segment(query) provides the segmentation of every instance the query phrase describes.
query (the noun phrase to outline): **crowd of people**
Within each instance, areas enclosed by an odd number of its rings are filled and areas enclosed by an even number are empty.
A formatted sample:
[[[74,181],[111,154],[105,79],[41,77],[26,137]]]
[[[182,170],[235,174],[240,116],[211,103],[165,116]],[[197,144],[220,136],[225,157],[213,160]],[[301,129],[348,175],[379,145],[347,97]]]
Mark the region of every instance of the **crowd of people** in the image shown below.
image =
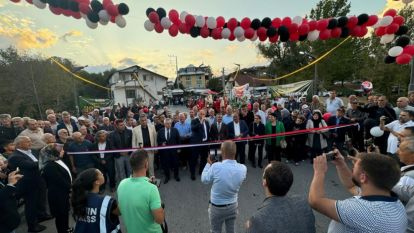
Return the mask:
[[[46,110],[47,120],[41,120],[4,114],[0,114],[0,199],[0,210],[3,214],[0,218],[0,232],[13,232],[19,225],[18,202],[23,199],[28,232],[39,232],[47,229],[40,222],[55,218],[56,232],[116,232],[120,230],[119,217],[122,218],[128,232],[164,232],[164,212],[155,177],[163,173],[163,184],[169,183],[172,175],[176,183],[181,181],[180,172],[188,170],[193,181],[199,177],[203,183],[212,184],[209,211],[211,232],[220,232],[224,223],[227,232],[234,232],[238,205],[238,191],[247,175],[246,158],[252,169],[263,168],[262,181],[266,197],[262,205],[246,224],[246,232],[315,232],[313,209],[333,219],[328,232],[414,232],[414,138],[414,94],[398,98],[395,107],[382,95],[371,95],[365,98],[350,95],[345,106],[343,99],[336,96],[336,91],[332,90],[329,97],[324,102],[315,94],[309,103],[305,98],[260,98],[242,101],[233,107],[226,97],[212,98],[200,98],[186,111],[171,112],[168,107],[158,108],[154,105],[137,104],[115,108],[96,109],[91,112],[84,110],[79,118],[66,111],[56,112],[51,109]],[[327,166],[326,152],[334,154],[334,162],[341,182],[355,197],[341,201],[332,200],[325,197],[324,182]],[[313,163],[314,173],[308,198],[287,196],[293,181],[293,175],[288,163],[298,166],[306,161]],[[382,136],[372,136],[370,130],[378,126],[383,132]],[[70,211],[77,222],[73,230],[69,223]],[[352,171],[348,168],[345,158],[349,158],[354,164]],[[288,136],[282,134],[295,131],[307,132]],[[180,145],[199,144],[194,147],[180,147]],[[118,197],[104,196],[105,191]],[[209,143],[221,140],[221,145]]]

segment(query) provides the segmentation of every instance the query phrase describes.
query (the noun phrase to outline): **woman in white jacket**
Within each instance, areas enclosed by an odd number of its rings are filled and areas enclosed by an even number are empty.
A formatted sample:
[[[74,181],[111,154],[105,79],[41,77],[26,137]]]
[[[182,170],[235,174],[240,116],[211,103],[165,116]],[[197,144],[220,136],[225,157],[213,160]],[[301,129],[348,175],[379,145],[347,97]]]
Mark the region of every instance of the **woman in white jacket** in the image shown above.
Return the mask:
[[[315,131],[308,133],[308,138],[306,144],[306,145],[310,147],[311,151],[311,163],[313,162],[313,158],[317,156],[322,154],[327,147],[327,142],[324,133],[328,133],[328,130],[323,130],[319,131]],[[323,120],[321,112],[319,110],[315,110],[313,113],[312,118],[307,121],[306,129],[318,128],[325,127],[327,126],[326,122]]]

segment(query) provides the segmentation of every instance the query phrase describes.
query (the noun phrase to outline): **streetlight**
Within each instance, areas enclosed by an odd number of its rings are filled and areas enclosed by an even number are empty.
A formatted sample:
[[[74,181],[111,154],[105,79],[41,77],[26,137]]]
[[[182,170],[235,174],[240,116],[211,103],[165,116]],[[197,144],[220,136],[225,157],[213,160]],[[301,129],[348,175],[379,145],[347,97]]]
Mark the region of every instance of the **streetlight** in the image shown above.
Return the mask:
[[[313,91],[314,95],[317,95],[318,93],[318,74],[317,63],[315,63],[314,66],[314,72],[313,87]],[[309,57],[313,59],[314,61],[317,60],[317,57],[307,52],[301,51],[300,50],[299,54],[308,56]]]
[[[75,108],[77,116],[79,116],[80,113],[79,108],[78,96],[76,83],[75,79],[72,79],[73,88],[74,92],[75,106]],[[82,66],[74,67],[73,68],[71,71],[71,73],[76,73],[82,70],[87,67],[89,66],[87,64],[86,66]]]

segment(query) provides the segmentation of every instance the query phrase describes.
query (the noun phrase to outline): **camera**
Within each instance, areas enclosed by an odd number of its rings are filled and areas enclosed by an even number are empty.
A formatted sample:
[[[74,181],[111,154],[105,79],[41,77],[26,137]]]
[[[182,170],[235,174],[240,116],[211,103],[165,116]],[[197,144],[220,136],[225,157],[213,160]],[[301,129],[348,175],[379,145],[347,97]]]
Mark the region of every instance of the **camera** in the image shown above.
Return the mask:
[[[149,179],[148,181],[153,184],[157,186],[159,189],[161,182],[161,180],[159,179]]]
[[[221,161],[221,150],[217,148],[215,149],[210,149],[209,156],[210,156],[210,160],[214,163],[214,162]]]
[[[332,161],[336,159],[336,153],[334,151],[330,151],[325,154],[326,156],[327,161]]]

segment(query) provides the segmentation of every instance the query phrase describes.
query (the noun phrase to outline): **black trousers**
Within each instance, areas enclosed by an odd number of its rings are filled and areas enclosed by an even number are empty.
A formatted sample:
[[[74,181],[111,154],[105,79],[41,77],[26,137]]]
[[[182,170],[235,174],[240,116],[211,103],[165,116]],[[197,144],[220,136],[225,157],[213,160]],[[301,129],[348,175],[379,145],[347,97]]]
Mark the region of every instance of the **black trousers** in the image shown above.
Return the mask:
[[[70,209],[69,198],[69,193],[55,192],[53,192],[49,191],[48,196],[50,210],[51,214],[55,217],[55,222],[56,228],[58,233],[67,233],[67,232],[69,228],[69,213]]]
[[[364,151],[364,133],[362,130],[358,130],[358,127],[355,126],[351,128],[350,132],[352,144],[358,151]]]
[[[236,160],[238,160],[241,164],[245,164],[245,147],[246,143],[244,142],[236,142],[236,146],[237,150],[236,155]]]
[[[249,148],[248,157],[249,159],[252,163],[254,166],[256,163],[256,157],[255,159],[256,147],[258,150],[258,164],[260,165],[262,164],[263,154],[263,144],[258,144],[253,141],[254,142],[249,142]]]
[[[268,162],[275,161],[273,160],[281,161],[281,148],[276,146],[277,145],[269,144],[267,148],[267,152]]]
[[[207,162],[207,159],[209,148],[208,146],[200,146],[202,147],[193,148],[192,150],[191,157],[189,162],[190,170],[191,175],[194,176],[195,174],[195,170],[197,163],[199,157],[200,159],[200,161],[199,174],[201,174]]]
[[[174,173],[174,177],[178,177],[179,160],[178,157],[177,152],[175,149],[174,151],[170,150],[163,150],[160,154],[160,160],[162,168],[166,177],[169,178],[170,178],[170,170],[172,169]]]
[[[30,229],[35,227],[38,223],[38,218],[39,212],[38,208],[39,202],[39,191],[38,187],[39,185],[39,181],[37,180],[25,180],[24,183],[18,183],[17,188],[17,195],[18,197],[22,197],[25,203],[25,207],[24,211],[27,224],[28,228]]]
[[[102,173],[105,179],[105,181],[104,185],[100,186],[101,191],[104,190],[105,190],[106,185],[108,182],[109,179],[109,186],[111,189],[116,187],[116,182],[115,177],[116,175],[114,161],[107,160],[106,163],[107,164],[100,164],[98,167],[98,168]]]

